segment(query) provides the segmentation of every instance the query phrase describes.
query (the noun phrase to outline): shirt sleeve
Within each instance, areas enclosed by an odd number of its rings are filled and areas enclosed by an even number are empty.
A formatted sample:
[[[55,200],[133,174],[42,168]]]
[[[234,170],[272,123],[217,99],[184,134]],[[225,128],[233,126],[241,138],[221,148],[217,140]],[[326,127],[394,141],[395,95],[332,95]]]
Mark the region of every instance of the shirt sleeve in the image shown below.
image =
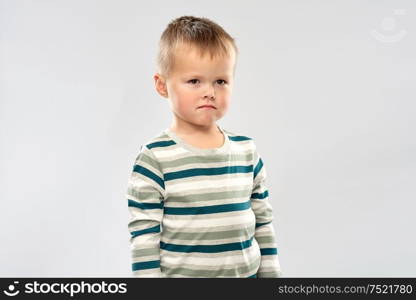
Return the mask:
[[[272,278],[282,277],[282,273],[278,256],[278,249],[275,237],[275,233],[272,222],[273,220],[273,212],[272,207],[269,201],[269,194],[266,185],[266,179],[267,175],[265,166],[262,159],[254,147],[253,164],[254,172],[253,187],[251,197],[251,206],[255,214],[256,218],[255,238],[259,245],[261,253],[261,261],[260,266],[256,275],[259,278],[274,277]]]
[[[151,150],[145,146],[141,146],[141,150],[135,161],[132,172],[130,176],[126,195],[128,202],[128,210],[130,214],[130,220],[128,224],[128,228],[130,233],[130,239],[133,277],[163,277],[160,266],[160,247],[161,225],[163,214],[163,210],[165,189],[164,185],[163,174],[161,167]]]

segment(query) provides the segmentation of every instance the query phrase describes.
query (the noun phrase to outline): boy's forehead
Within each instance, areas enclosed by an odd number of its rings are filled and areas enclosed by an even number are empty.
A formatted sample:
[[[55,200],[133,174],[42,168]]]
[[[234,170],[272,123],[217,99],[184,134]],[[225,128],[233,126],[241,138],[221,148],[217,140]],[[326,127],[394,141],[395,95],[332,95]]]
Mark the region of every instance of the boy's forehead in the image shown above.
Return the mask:
[[[201,53],[200,50],[195,47],[189,46],[178,46],[174,54],[174,71],[182,73],[195,73],[207,71],[212,72],[220,72],[226,74],[232,75],[234,64],[234,57],[233,52],[225,56],[219,55],[215,55],[212,59],[209,52]]]

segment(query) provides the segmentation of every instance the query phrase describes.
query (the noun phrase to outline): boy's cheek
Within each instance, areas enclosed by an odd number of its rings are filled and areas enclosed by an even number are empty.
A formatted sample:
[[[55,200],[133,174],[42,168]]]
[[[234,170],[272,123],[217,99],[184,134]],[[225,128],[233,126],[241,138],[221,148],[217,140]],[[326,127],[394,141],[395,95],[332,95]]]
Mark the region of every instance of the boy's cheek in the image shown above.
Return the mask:
[[[192,102],[185,99],[180,99],[177,103],[177,109],[182,112],[194,113],[195,111],[195,104],[192,103]]]

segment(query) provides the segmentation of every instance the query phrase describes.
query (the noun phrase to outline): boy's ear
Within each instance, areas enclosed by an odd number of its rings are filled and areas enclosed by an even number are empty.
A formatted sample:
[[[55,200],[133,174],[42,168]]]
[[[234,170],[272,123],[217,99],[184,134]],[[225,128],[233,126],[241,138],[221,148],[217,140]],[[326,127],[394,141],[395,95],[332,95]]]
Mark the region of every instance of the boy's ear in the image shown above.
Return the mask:
[[[157,73],[154,75],[155,85],[156,89],[159,94],[163,97],[167,98],[168,97],[168,93],[166,83],[166,81],[161,74]]]

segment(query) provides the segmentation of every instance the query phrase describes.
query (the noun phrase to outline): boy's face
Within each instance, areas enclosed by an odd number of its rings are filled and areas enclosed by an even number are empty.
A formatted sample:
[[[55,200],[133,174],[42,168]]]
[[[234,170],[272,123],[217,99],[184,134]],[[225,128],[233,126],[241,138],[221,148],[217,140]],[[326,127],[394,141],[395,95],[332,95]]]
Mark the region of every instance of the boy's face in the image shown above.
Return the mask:
[[[158,92],[163,96],[169,99],[171,108],[174,114],[176,126],[182,128],[186,127],[201,126],[207,128],[211,128],[217,120],[221,119],[226,112],[228,108],[230,101],[233,83],[235,59],[235,54],[232,50],[229,57],[214,57],[212,60],[208,52],[201,58],[197,49],[186,46],[181,46],[175,54],[175,64],[169,78],[165,79],[155,75],[156,85]],[[201,108],[202,105],[209,105],[215,108]]]

